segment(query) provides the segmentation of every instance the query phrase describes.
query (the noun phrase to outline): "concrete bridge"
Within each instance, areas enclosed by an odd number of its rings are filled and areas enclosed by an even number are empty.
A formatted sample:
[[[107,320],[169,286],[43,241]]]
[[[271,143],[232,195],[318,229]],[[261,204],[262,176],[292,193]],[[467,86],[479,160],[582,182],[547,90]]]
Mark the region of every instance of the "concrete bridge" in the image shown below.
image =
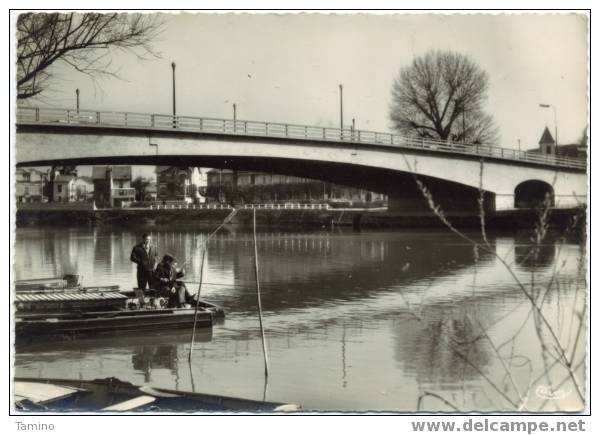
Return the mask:
[[[18,167],[63,164],[130,164],[195,166],[251,170],[313,178],[389,194],[391,208],[407,211],[428,211],[428,206],[414,180],[419,179],[431,192],[435,201],[448,211],[468,211],[477,209],[477,199],[483,190],[485,207],[489,210],[504,210],[534,206],[549,197],[554,207],[569,208],[586,203],[587,193],[586,160],[528,153],[506,148],[428,140],[370,131],[251,121],[151,114],[24,107],[18,107],[17,113],[16,155]]]

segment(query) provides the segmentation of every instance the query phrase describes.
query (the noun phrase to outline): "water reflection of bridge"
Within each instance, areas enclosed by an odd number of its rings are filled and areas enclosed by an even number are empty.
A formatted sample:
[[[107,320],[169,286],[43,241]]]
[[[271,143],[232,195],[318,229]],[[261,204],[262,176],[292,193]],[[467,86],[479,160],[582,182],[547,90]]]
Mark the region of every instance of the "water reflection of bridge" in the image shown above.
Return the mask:
[[[416,282],[426,280],[427,285],[442,277],[460,274],[462,270],[475,264],[472,246],[451,235],[430,234],[413,231],[409,233],[350,233],[332,234],[328,232],[294,233],[278,231],[258,234],[260,273],[265,309],[274,310],[303,307],[316,301],[368,299],[378,290],[409,284],[414,287]],[[126,287],[134,283],[129,255],[137,235],[128,230],[101,228],[82,228],[57,229],[50,231],[35,229],[19,229],[15,267],[17,278],[32,278],[31,271],[43,271],[44,276],[78,273],[84,275],[86,284],[119,284]],[[253,241],[250,233],[223,233],[216,236],[208,245],[205,286],[215,298],[233,311],[254,310],[254,298]],[[199,233],[192,230],[165,231],[158,228],[153,234],[160,252],[170,252],[184,262],[190,282],[197,279],[205,233]],[[533,252],[528,234],[516,239],[515,258],[518,268],[542,267],[553,262],[556,248],[552,239]],[[482,252],[478,261],[482,265],[491,260],[492,254]],[[36,255],[22,255],[33,251]]]
[[[372,298],[378,291],[405,284],[412,284],[426,278],[431,282],[440,277],[456,274],[474,264],[473,248],[453,235],[443,235],[414,232],[408,233],[391,234],[387,233],[348,234],[332,235],[324,233],[298,235],[281,233],[261,234],[258,241],[261,283],[263,289],[263,305],[266,310],[276,310],[303,307],[311,303],[321,303],[333,300],[352,300]],[[234,240],[226,238],[218,239],[210,246],[217,248],[209,254],[209,264],[233,264],[234,283],[241,288],[229,302],[234,310],[254,307],[254,293],[240,290],[247,286],[252,286],[254,281],[252,240],[248,237]],[[484,263],[490,260],[491,254],[483,253],[478,261]]]

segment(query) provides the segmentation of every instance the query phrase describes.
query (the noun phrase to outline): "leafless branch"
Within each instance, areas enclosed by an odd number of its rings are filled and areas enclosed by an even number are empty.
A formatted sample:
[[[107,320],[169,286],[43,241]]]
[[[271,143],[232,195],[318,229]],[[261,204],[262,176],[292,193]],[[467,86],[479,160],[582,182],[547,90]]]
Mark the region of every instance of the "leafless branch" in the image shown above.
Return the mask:
[[[487,73],[483,70],[468,56],[449,51],[429,51],[425,55],[415,58],[411,64],[400,71],[392,86],[392,102],[390,108],[390,118],[395,129],[402,134],[460,142],[496,144],[500,134],[491,116],[484,111],[489,79]]]
[[[47,88],[54,73],[54,65],[61,62],[93,78],[104,76],[117,76],[117,72],[112,69],[110,55],[116,50],[129,52],[141,59],[155,58],[161,55],[153,49],[151,44],[161,31],[162,24],[156,16],[139,14],[61,13],[24,13],[19,16],[17,22],[17,75],[18,99],[24,99],[39,95]]]

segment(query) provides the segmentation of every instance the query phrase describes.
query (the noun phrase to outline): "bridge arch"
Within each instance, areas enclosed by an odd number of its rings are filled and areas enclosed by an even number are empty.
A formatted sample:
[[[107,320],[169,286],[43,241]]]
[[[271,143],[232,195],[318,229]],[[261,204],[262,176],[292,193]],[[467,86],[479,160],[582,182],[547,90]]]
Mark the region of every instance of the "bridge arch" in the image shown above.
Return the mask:
[[[520,183],[515,187],[514,196],[514,208],[535,208],[542,207],[547,199],[551,207],[555,205],[555,196],[554,189],[552,185],[544,181],[533,179],[535,180],[527,180]]]

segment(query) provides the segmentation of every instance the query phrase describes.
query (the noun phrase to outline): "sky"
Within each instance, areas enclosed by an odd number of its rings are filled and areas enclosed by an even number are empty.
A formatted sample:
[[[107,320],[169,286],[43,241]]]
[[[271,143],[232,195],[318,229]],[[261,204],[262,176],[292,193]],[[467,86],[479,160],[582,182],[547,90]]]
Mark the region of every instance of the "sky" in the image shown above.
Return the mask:
[[[559,144],[574,143],[581,137],[588,120],[588,72],[587,19],[584,15],[566,14],[460,15],[412,14],[232,14],[185,13],[161,15],[165,26],[153,47],[162,57],[144,62],[127,53],[113,53],[113,67],[118,68],[120,79],[109,77],[96,82],[64,65],[53,67],[56,79],[40,101],[27,100],[27,104],[61,107],[75,107],[75,89],[80,88],[81,109],[163,113],[170,114],[172,105],[172,61],[176,62],[177,110],[178,115],[232,118],[232,104],[237,103],[237,119],[331,126],[339,126],[339,83],[344,85],[344,123],[349,124],[355,117],[357,129],[389,131],[391,126],[388,116],[392,81],[402,67],[409,65],[413,58],[433,49],[452,50],[469,56],[488,72],[490,80],[487,108],[499,126],[503,147],[526,149],[535,147],[546,125],[554,136],[555,127],[553,110],[538,107],[541,102],[556,107]]]

